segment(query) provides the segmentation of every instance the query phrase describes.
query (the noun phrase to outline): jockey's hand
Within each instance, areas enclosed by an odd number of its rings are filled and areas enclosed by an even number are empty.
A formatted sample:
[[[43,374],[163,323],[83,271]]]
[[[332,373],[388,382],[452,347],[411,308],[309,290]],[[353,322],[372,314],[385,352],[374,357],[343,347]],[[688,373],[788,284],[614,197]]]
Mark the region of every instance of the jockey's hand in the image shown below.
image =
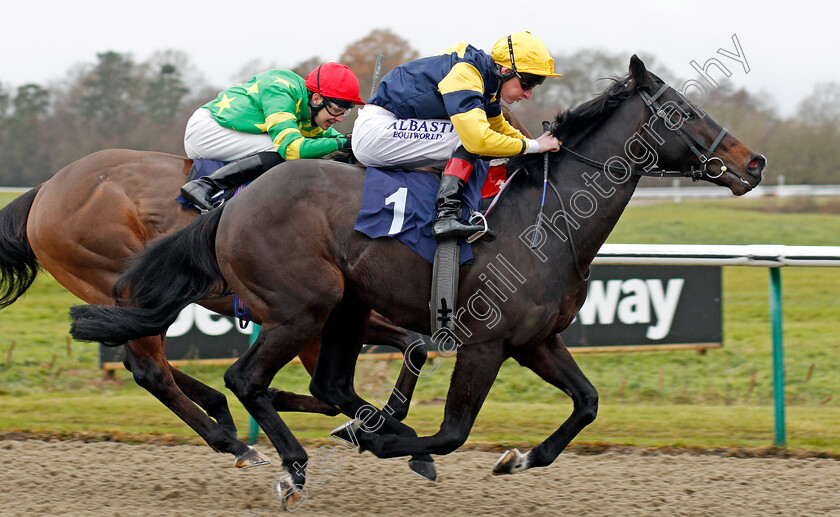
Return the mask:
[[[340,150],[348,151],[352,151],[351,140],[351,134],[346,134],[348,135],[344,135],[344,142],[339,149]]]
[[[536,139],[539,145],[539,153],[542,153],[550,151],[553,152],[559,151],[561,142],[549,132],[546,132]]]

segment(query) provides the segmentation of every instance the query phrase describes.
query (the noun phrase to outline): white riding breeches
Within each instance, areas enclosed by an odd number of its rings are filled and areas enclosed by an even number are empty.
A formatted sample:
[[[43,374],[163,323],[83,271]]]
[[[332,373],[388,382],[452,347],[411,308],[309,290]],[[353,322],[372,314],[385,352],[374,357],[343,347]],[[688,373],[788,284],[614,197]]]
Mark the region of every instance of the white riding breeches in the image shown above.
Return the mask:
[[[354,155],[363,165],[370,166],[415,168],[422,167],[436,167],[443,168],[461,142],[450,120],[446,119],[399,119],[392,113],[378,106],[368,104],[360,110],[352,131],[352,146]]]
[[[231,162],[259,152],[276,151],[271,138],[267,133],[255,134],[238,131],[219,125],[212,115],[210,110],[202,107],[196,110],[187,123],[184,140],[186,155],[191,159],[200,158]]]

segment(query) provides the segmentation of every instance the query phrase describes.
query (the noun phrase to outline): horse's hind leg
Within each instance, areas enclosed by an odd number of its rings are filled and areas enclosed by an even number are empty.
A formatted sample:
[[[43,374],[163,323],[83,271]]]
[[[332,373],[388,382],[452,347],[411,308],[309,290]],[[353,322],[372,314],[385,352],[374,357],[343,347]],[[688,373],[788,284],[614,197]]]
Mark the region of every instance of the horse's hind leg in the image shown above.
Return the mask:
[[[426,360],[427,354],[422,336],[397,326],[378,314],[373,312],[365,337],[365,342],[372,345],[391,346],[403,352],[405,359],[398,379],[387,403],[389,413],[398,420],[403,420],[407,414],[409,405],[419,376],[414,372],[419,372]],[[269,394],[275,410],[282,412],[304,412],[317,413],[334,416],[341,412],[338,408],[310,396],[269,388]],[[312,375],[319,355],[320,338],[314,340],[300,352],[299,357],[306,370]]]
[[[320,414],[328,416],[335,416],[340,414],[340,409],[325,403],[312,396],[298,394],[273,388],[268,388],[268,392],[272,405],[277,412],[302,412]]]
[[[156,336],[133,341],[126,346],[126,360],[137,384],[144,388],[157,398],[203,438],[209,446],[218,452],[226,452],[236,455],[238,468],[268,463],[268,459],[238,439],[197,407],[179,388],[172,374],[172,369],[166,361],[160,341],[165,336]]]
[[[303,395],[277,389],[273,388],[268,388],[269,397],[275,410],[279,412],[304,412],[322,414],[329,416],[335,416],[340,413],[339,409],[323,402],[310,395]],[[314,371],[315,365],[318,357],[320,346],[320,338],[314,338],[298,355],[302,364],[311,376]]]
[[[179,389],[191,400],[201,408],[220,425],[234,436],[237,436],[237,430],[231,414],[228,407],[226,397],[220,392],[204,384],[167,363],[170,372]],[[129,349],[126,356],[123,363],[127,371],[132,372],[132,363]]]
[[[303,467],[307,462],[307,454],[273,406],[268,387],[276,373],[297,355],[306,344],[316,336],[327,315],[317,316],[322,311],[313,307],[311,312],[299,314],[294,318],[283,318],[283,324],[272,326],[264,320],[263,327],[256,341],[225,373],[225,384],[239,399],[245,408],[257,422],[274,445],[282,459],[282,463],[287,472],[278,482],[282,493],[283,505],[293,507],[305,497],[301,490],[305,482]]]
[[[234,436],[237,436],[237,431],[235,423],[229,409],[225,395],[211,387],[206,385],[194,378],[175,368],[170,365],[170,370],[174,380],[180,389],[186,396],[200,407],[212,418],[220,425]]]
[[[339,407],[344,414],[352,418],[357,416],[361,408],[374,408],[355,393],[353,378],[355,373],[356,361],[362,348],[369,309],[348,294],[332,312],[321,332],[321,349],[309,389],[315,397],[329,404]],[[416,436],[413,430],[390,415],[390,411],[383,413],[385,417],[376,419],[387,433],[395,433]]]
[[[515,449],[507,451],[494,467],[494,474],[511,474],[535,467],[545,466],[552,463],[579,432],[596,418],[598,406],[598,395],[596,390],[577,365],[558,334],[542,342],[535,347],[513,352],[512,356],[521,364],[531,369],[545,380],[568,394],[573,399],[573,412],[557,431],[540,444],[524,454]]]

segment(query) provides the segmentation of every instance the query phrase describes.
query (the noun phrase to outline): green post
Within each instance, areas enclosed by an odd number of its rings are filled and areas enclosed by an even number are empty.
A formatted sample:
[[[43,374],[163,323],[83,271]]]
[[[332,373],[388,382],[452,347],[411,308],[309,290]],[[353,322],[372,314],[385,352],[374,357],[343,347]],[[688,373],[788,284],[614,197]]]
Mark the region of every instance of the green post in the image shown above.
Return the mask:
[[[249,433],[249,445],[255,445],[257,437],[259,433],[259,425],[253,417],[249,415],[250,422]],[[254,344],[259,335],[261,329],[261,325],[251,322],[253,327],[252,332],[249,338],[249,346]]]
[[[786,447],[785,412],[785,386],[783,352],[782,305],[782,294],[781,275],[779,267],[770,267],[770,304],[773,350],[773,373],[775,420],[775,445],[779,447]]]

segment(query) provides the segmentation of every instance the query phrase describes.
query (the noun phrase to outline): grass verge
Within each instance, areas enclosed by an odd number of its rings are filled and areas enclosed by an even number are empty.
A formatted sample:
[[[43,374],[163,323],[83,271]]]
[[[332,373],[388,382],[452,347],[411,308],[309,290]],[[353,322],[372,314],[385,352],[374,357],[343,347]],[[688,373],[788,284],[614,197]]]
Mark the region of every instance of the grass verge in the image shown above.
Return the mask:
[[[606,443],[652,447],[711,448],[771,448],[773,441],[773,411],[767,276],[766,268],[724,267],[724,348],[701,355],[691,352],[596,355],[581,355],[576,358],[601,395],[600,415],[573,444],[574,448]],[[202,443],[198,437],[155,399],[133,383],[130,374],[121,371],[110,381],[97,368],[97,346],[68,340],[68,306],[80,303],[48,275],[41,275],[24,298],[0,313],[0,436],[73,437],[87,439]],[[785,268],[783,274],[787,430],[789,449],[840,454],[840,384],[837,373],[840,369],[840,268]],[[765,200],[736,200],[630,206],[609,242],[825,245],[836,245],[840,218],[836,212],[822,213],[818,202],[809,210],[790,213],[775,199],[776,211],[768,212]],[[468,446],[487,447],[536,444],[552,433],[571,410],[569,398],[528,371],[511,362],[505,364],[471,435]],[[437,373],[420,381],[408,422],[422,434],[437,432],[452,366],[450,358]],[[371,362],[358,365],[357,390],[367,399],[398,376],[399,363]],[[283,417],[300,438],[312,444],[327,441],[329,431],[344,419],[294,414]],[[275,383],[276,387],[306,394],[309,377],[300,366],[283,368]],[[188,366],[184,370],[223,392],[222,368]],[[243,408],[229,396],[240,432],[247,432],[248,418]],[[0,206],[15,196],[0,196]]]

